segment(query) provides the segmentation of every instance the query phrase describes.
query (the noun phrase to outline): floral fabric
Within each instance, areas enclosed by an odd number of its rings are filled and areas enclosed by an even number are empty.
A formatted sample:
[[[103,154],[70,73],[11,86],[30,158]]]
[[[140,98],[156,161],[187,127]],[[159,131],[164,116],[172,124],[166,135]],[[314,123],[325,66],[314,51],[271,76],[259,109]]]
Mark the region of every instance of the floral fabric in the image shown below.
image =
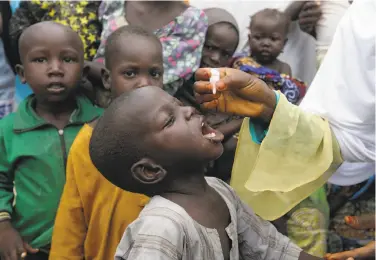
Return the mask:
[[[278,73],[278,72],[263,66],[259,64],[250,57],[243,57],[236,60],[233,64],[233,68],[235,68],[254,75],[266,82],[271,87],[276,90],[280,90],[286,97],[289,102],[296,104],[303,98],[306,92],[307,88],[306,84],[299,80],[288,75]]]
[[[19,7],[15,12],[10,23],[10,35],[14,44],[17,44],[18,39],[22,32],[28,27],[33,24],[44,21],[54,21],[70,27],[76,32],[78,33],[84,45],[84,55],[86,60],[92,60],[100,43],[100,39],[101,27],[97,16],[97,12],[100,5],[100,1],[88,1],[84,0],[80,1],[62,1],[64,0],[48,1],[33,0],[31,1],[21,1]]]

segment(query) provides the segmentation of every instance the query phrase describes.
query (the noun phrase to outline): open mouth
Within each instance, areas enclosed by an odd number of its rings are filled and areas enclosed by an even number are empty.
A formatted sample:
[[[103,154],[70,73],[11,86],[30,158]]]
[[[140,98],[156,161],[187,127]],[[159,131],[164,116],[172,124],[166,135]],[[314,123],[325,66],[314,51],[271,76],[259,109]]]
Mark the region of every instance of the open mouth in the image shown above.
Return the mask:
[[[208,140],[212,142],[217,143],[222,142],[222,141],[224,138],[223,134],[220,132],[210,127],[207,123],[203,122],[201,124],[201,129],[203,137]]]
[[[56,93],[60,93],[64,91],[65,90],[65,86],[61,83],[52,83],[48,85],[47,89],[49,92]]]

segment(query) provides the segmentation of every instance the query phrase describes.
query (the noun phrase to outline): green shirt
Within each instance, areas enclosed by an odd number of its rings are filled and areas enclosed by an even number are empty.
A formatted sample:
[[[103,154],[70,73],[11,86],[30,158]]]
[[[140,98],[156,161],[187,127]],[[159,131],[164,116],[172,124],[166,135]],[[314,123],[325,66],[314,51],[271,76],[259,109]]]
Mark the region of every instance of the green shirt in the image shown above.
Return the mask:
[[[51,241],[54,222],[56,213],[65,182],[65,165],[69,150],[76,136],[83,125],[96,119],[101,115],[102,109],[96,107],[87,99],[81,96],[77,97],[77,108],[72,115],[69,124],[63,129],[58,129],[37,115],[32,106],[35,99],[33,95],[23,101],[16,112],[0,120],[0,212],[8,212],[11,217],[12,224],[20,233],[23,239],[35,248],[47,248]]]

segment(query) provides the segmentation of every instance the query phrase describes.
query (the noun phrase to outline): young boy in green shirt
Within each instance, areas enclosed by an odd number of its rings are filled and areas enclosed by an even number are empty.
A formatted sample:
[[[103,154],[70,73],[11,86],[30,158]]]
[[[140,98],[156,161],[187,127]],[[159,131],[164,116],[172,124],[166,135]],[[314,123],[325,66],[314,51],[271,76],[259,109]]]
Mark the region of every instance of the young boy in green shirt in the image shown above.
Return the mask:
[[[14,260],[22,258],[31,259],[47,259],[50,246],[53,227],[56,213],[65,182],[65,166],[68,152],[74,139],[83,125],[96,119],[102,113],[101,109],[97,108],[86,98],[76,92],[84,77],[84,48],[79,36],[73,30],[66,26],[52,22],[42,22],[33,25],[26,29],[20,37],[19,48],[22,65],[17,65],[17,71],[23,82],[29,84],[34,93],[20,104],[18,110],[0,121],[0,259]]]

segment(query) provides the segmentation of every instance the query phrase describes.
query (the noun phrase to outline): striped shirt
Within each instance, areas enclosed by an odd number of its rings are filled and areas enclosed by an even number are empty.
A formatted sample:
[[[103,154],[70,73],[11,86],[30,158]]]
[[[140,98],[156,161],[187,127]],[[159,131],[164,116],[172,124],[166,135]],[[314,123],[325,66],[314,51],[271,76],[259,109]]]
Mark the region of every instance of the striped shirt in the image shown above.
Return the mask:
[[[115,256],[115,260],[129,259],[134,260],[212,260],[222,260],[223,257],[220,240],[217,230],[204,227],[192,219],[182,207],[160,196],[154,196],[141,213],[138,219],[128,226],[119,245]],[[259,260],[257,259],[279,260],[298,259],[301,249],[294,244],[286,237],[279,233],[272,224],[259,218],[249,207],[242,203],[230,186],[216,178],[206,177],[207,183],[219,193],[227,204],[231,218],[231,222],[226,229],[227,234],[233,244],[230,253],[230,260],[246,259]]]

